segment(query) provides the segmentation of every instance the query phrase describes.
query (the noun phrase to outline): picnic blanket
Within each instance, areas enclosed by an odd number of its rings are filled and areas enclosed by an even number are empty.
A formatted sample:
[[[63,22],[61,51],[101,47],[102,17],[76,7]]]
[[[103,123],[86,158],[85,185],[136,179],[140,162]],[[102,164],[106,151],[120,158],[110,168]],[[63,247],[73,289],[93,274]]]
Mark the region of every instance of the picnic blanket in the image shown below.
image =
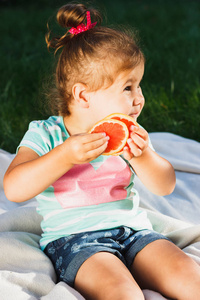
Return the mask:
[[[40,224],[41,218],[36,211],[36,200],[32,199],[23,203],[12,203],[7,200],[3,191],[3,177],[6,170],[14,155],[0,149],[0,243],[1,247],[0,256],[0,291],[2,300],[32,300],[36,299],[49,300],[63,299],[72,300],[81,300],[85,299],[73,289],[64,283],[57,283],[55,273],[52,265],[49,259],[40,249],[38,244],[41,233]],[[141,208],[146,210],[155,230],[164,234],[171,239],[200,265],[200,158],[200,143],[169,133],[151,133],[150,136],[154,147],[156,151],[171,162],[174,167],[176,172],[177,182],[175,190],[171,195],[163,197],[153,195],[145,188],[137,177],[135,187],[139,190],[141,201]],[[146,300],[160,300],[167,299],[158,293],[148,290],[143,291]]]

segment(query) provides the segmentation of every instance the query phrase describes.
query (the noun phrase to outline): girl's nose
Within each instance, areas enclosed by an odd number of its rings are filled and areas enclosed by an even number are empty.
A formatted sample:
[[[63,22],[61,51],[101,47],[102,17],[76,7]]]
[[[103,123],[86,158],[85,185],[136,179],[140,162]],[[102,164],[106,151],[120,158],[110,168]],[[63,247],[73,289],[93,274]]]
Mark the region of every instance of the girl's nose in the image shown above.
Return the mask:
[[[144,102],[144,96],[143,96],[141,88],[139,87],[135,93],[134,96],[133,101],[133,105],[136,105],[134,106],[139,105],[143,100]]]
[[[136,106],[140,104],[142,99],[141,100],[141,96],[135,95],[133,101],[133,105]]]

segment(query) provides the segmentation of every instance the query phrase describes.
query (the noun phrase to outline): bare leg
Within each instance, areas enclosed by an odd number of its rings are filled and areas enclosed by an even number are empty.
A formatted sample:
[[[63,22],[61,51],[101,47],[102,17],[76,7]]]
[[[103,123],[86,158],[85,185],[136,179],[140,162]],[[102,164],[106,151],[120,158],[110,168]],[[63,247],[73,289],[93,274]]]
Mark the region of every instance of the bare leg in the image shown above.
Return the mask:
[[[133,278],[131,274],[124,264],[115,256],[113,254],[106,252],[101,252],[92,256],[87,260],[83,264],[80,268],[75,279],[75,288],[88,300],[113,300],[111,299],[118,300],[145,300],[142,292],[138,285]]]
[[[166,240],[157,240],[148,245],[136,255],[132,268],[132,273],[135,279],[139,284],[142,289],[147,288],[159,292],[167,297],[174,299],[187,300],[196,299],[200,299],[200,266],[190,258],[182,251],[172,243]]]

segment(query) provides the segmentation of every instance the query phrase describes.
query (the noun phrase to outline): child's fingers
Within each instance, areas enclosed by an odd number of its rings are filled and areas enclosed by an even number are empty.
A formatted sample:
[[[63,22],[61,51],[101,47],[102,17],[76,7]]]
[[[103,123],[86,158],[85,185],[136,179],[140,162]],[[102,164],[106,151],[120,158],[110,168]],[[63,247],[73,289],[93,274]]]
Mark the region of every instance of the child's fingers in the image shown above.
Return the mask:
[[[127,141],[128,144],[131,152],[135,157],[140,156],[142,153],[143,152],[141,148],[140,149],[136,143],[135,145],[135,143],[130,137]]]
[[[106,148],[108,143],[109,137],[110,136],[105,136],[107,137],[102,137],[96,140],[93,140],[90,142],[85,143],[84,146],[85,151],[88,151],[96,149],[106,144]]]
[[[134,126],[134,131],[133,129],[130,135],[131,138],[134,143],[142,150],[146,149],[146,148],[148,145],[148,133],[144,130],[141,128],[141,129],[137,127],[136,129]]]
[[[130,129],[132,133],[136,133],[144,139],[146,139],[144,140],[148,139],[148,134],[146,130],[140,127],[136,126],[133,126],[133,124],[130,128]]]
[[[130,148],[126,146],[127,147],[124,147],[123,151],[123,155],[125,159],[129,161],[129,160],[133,158],[133,154],[130,152]]]
[[[148,142],[138,135],[136,134],[131,134],[131,137],[128,141],[128,143],[132,141],[133,141],[136,146],[142,150],[143,150],[148,146]]]
[[[91,133],[86,134],[82,134],[82,142],[86,144],[87,143],[92,143],[90,142],[100,140],[106,137],[106,133],[102,132],[103,133],[95,133],[89,134]]]
[[[95,134],[94,133],[95,137],[90,137],[94,134],[81,134],[77,135],[74,135],[67,139],[66,142],[68,146],[71,150],[71,163],[75,164],[79,164],[86,163],[96,158],[104,152],[107,147],[108,141],[109,138],[104,135],[100,134]]]
[[[81,143],[81,147],[80,151],[87,162],[88,161],[93,160],[103,153],[106,149],[108,144],[109,136],[106,136],[106,133],[102,133],[104,132],[100,133],[84,134],[82,136]]]
[[[102,154],[104,154],[102,153],[106,150],[108,143],[108,139],[107,141],[97,147],[92,149],[87,152],[87,158],[90,160],[92,160],[96,158]]]

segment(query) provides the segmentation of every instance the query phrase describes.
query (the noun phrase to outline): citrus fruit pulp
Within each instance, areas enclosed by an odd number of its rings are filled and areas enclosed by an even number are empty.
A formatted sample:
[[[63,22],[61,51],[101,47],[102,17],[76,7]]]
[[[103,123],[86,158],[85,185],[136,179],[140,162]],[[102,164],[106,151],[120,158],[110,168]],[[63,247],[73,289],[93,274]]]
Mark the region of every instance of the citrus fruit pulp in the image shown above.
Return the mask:
[[[104,155],[119,155],[118,153],[123,149],[126,143],[129,136],[129,131],[125,123],[118,120],[106,118],[96,123],[89,132],[90,133],[96,133],[105,132],[107,136],[111,137],[108,141],[108,145],[106,149],[103,154]]]
[[[137,122],[131,117],[127,115],[120,113],[114,113],[109,115],[105,118],[108,119],[113,119],[118,120],[126,124],[126,125],[128,129],[129,130],[130,130],[130,126],[132,125],[137,126],[139,126]]]
[[[139,126],[137,122],[131,117],[127,115],[120,113],[114,113],[109,115],[105,118],[108,119],[113,119],[118,120],[124,123],[127,127],[129,131],[129,135],[128,139],[130,136],[130,127],[131,125],[138,126]],[[124,147],[129,147],[127,142]],[[117,155],[123,154],[121,153],[124,151],[120,151],[122,152],[117,153]]]

